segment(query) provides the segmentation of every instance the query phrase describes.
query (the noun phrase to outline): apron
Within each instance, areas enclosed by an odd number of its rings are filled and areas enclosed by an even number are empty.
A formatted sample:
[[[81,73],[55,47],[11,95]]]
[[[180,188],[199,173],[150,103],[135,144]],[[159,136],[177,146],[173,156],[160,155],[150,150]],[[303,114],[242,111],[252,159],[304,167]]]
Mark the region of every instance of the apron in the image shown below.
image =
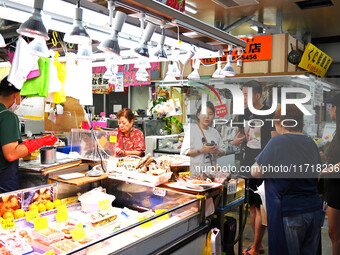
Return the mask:
[[[283,225],[283,218],[281,210],[281,200],[279,199],[280,195],[277,190],[275,186],[275,182],[271,179],[266,179],[265,182],[266,206],[267,210],[267,221],[268,227],[267,225],[268,237],[268,249],[270,255],[285,255],[289,254]]]
[[[0,173],[0,193],[4,193],[14,191],[19,189],[19,178],[18,171],[19,165],[19,161],[18,159],[10,163],[10,165]],[[7,109],[2,111],[1,110],[0,114],[5,111],[7,111]]]

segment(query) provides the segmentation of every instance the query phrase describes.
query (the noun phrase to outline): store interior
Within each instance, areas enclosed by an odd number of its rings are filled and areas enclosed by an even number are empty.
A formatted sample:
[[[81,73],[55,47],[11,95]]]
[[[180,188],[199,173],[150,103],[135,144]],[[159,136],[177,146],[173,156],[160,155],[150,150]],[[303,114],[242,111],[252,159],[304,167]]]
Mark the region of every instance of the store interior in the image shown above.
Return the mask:
[[[247,201],[247,177],[220,172],[212,179],[191,177],[192,158],[180,152],[192,124],[197,124],[197,112],[202,102],[210,101],[216,106],[215,127],[221,137],[224,153],[216,159],[217,165],[240,168],[244,147],[232,145],[239,130],[237,126],[226,124],[238,120],[237,108],[244,103],[237,99],[245,83],[256,80],[262,84],[262,102],[269,106],[276,103],[283,104],[285,99],[303,101],[302,90],[310,95],[303,105],[312,115],[304,116],[304,133],[313,139],[320,151],[324,151],[334,136],[336,126],[329,113],[329,100],[340,91],[339,61],[340,33],[338,28],[340,5],[334,1],[206,0],[125,0],[0,0],[0,80],[7,79],[16,87],[19,83],[24,98],[17,112],[22,140],[40,138],[51,134],[59,138],[50,155],[45,149],[36,150],[18,161],[20,188],[1,195],[0,216],[3,221],[0,233],[0,254],[239,254],[252,243],[253,235]],[[141,131],[145,148],[140,156],[130,156],[117,154],[120,121],[117,115],[123,108],[130,108],[135,117],[133,127]],[[327,233],[328,225],[327,216],[322,232],[322,254],[331,254],[331,241]],[[265,250],[268,254],[267,233],[264,240]],[[40,74],[30,78],[34,70]]]

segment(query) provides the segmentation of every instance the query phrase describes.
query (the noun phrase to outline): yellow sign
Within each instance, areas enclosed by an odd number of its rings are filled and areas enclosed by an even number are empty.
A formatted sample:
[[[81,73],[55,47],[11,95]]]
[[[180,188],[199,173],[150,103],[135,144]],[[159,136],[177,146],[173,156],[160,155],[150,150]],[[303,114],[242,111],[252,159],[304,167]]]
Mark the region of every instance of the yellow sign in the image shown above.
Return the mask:
[[[63,210],[59,212],[58,212],[55,214],[56,220],[58,223],[65,221],[68,219],[68,214],[67,210]]]
[[[111,205],[110,204],[109,200],[101,200],[103,201],[98,201],[99,207],[100,208],[105,204]]]
[[[34,229],[37,231],[41,229],[47,228],[48,226],[48,222],[47,217],[42,217],[40,218],[34,219]]]
[[[166,209],[158,209],[160,210],[155,210],[155,214],[157,214],[155,215],[160,214],[164,212],[168,210]],[[170,218],[169,215],[170,214],[166,214],[164,215],[159,217],[158,219],[166,219]]]
[[[52,251],[49,251],[43,254],[44,255],[55,255],[54,250],[50,250]]]
[[[112,143],[116,143],[117,141],[117,136],[110,136],[110,142]]]
[[[86,237],[86,235],[85,231],[83,227],[79,227],[76,229],[74,229],[70,231],[73,241],[76,241],[82,239]]]
[[[298,66],[299,67],[308,71],[310,71],[319,76],[324,77],[329,67],[333,60],[332,58],[327,55],[319,49],[312,44],[308,43],[300,62]]]
[[[180,172],[179,175],[181,177],[188,175],[190,176],[191,174],[191,172]]]
[[[84,224],[80,223],[75,227],[79,228],[84,226],[82,225]]]
[[[151,220],[141,225],[140,227],[151,227],[152,225],[152,221]],[[139,219],[139,223],[140,222],[145,220],[150,217],[140,217]]]
[[[110,204],[104,203],[100,208],[101,211],[109,211],[113,208],[112,207]]]
[[[1,223],[2,230],[3,229],[11,228],[15,227],[15,222],[13,218],[8,218],[10,219],[3,219]]]
[[[60,205],[58,206],[57,207],[57,211],[59,212],[67,210],[67,209],[66,205]]]
[[[40,218],[40,216],[38,212],[38,209],[36,209],[29,211],[25,212],[26,220],[27,221],[31,221],[37,218]]]

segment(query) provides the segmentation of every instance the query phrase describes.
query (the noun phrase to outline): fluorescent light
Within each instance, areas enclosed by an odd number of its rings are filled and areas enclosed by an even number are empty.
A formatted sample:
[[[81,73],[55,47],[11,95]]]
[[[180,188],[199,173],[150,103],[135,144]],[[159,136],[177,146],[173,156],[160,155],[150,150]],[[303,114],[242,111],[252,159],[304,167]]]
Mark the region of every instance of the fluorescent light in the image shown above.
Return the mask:
[[[258,31],[258,26],[254,25],[251,25],[250,28],[256,31],[257,33]]]
[[[185,11],[187,11],[193,14],[196,14],[197,13],[197,9],[187,4],[185,6]]]

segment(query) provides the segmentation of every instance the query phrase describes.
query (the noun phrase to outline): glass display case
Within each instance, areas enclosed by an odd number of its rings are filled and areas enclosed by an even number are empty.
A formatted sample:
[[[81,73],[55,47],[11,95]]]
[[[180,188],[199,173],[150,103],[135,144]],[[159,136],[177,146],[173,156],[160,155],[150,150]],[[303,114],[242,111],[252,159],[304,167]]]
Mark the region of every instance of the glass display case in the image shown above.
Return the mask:
[[[60,183],[11,192],[10,196],[17,198],[18,203],[23,204],[15,208],[16,209],[28,211],[36,196],[44,197],[40,190],[48,190],[50,197],[45,202],[52,205],[58,201],[71,202],[67,206],[67,216],[65,220],[60,220],[62,208],[50,209],[40,213],[40,219],[46,217],[49,226],[38,230],[35,220],[28,222],[25,217],[15,220],[15,229],[3,229],[0,236],[6,249],[15,249],[5,241],[9,238],[20,238],[18,233],[27,232],[27,242],[21,247],[33,254],[42,254],[51,250],[58,254],[150,254],[165,247],[174,242],[179,243],[189,233],[202,228],[204,216],[203,207],[203,200],[193,195],[181,193],[166,189],[146,187],[113,180],[107,180],[101,183],[103,188],[89,189],[88,186],[81,187]],[[86,192],[106,189],[106,193],[101,193],[87,200],[81,199],[81,204],[75,195],[79,192],[86,193]],[[10,194],[2,194],[2,199]],[[84,233],[79,237],[79,230]],[[66,192],[65,185],[68,186]]]
[[[183,141],[183,136],[179,135],[178,136],[170,137],[165,137],[159,138],[157,139],[156,148],[154,151],[154,156],[159,156],[165,154],[180,154],[181,149]]]

